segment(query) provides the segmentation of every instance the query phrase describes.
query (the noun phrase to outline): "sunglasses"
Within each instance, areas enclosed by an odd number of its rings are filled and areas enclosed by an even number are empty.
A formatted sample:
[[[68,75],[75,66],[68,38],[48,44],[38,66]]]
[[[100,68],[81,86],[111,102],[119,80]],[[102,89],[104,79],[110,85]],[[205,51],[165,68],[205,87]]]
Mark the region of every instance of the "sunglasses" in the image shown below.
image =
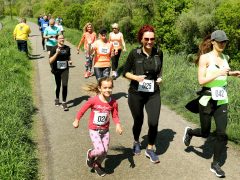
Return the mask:
[[[111,28],[114,29],[118,29],[116,28]]]
[[[150,41],[148,40],[153,41],[156,39],[154,38],[144,38],[145,41]]]

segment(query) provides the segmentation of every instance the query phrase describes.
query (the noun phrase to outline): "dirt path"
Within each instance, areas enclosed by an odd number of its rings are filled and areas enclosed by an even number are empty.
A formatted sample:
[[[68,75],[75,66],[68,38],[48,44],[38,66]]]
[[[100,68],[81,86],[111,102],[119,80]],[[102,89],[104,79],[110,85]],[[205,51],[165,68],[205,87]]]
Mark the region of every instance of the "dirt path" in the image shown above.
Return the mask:
[[[70,69],[68,104],[70,108],[68,112],[64,112],[62,108],[54,106],[54,93],[55,85],[53,76],[50,72],[47,53],[42,50],[40,33],[36,25],[32,23],[28,23],[31,27],[32,33],[30,39],[32,45],[34,58],[32,60],[36,69],[37,78],[35,82],[36,86],[37,100],[39,110],[38,114],[37,131],[38,135],[37,140],[39,145],[41,165],[40,178],[48,180],[76,180],[95,179],[100,178],[96,174],[91,172],[85,164],[86,151],[91,148],[91,144],[87,127],[88,111],[80,123],[80,127],[77,129],[72,128],[72,122],[77,111],[88,97],[88,94],[81,89],[84,84],[90,82],[95,82],[95,77],[88,79],[83,78],[84,65],[83,54],[77,55],[75,47],[67,43],[72,49],[72,58],[74,67]],[[185,126],[190,124],[165,106],[162,106],[157,141],[157,151],[160,155],[160,164],[154,165],[144,156],[144,149],[140,156],[132,156],[132,142],[133,140],[131,131],[132,123],[132,118],[127,103],[126,95],[129,82],[125,79],[121,77],[114,81],[114,97],[118,99],[120,119],[124,128],[124,133],[121,137],[115,133],[115,128],[113,123],[111,123],[110,131],[111,137],[110,149],[107,157],[105,163],[107,174],[103,179],[115,179],[138,180],[148,179],[152,180],[156,179],[175,180],[207,180],[217,179],[215,175],[209,171],[212,154],[208,141],[204,143],[204,140],[199,138],[193,138],[191,147],[187,149],[182,142],[182,137]],[[240,175],[240,153],[229,144],[227,159],[223,167],[226,173],[226,179],[233,180],[239,179]],[[146,145],[147,124],[145,120],[141,135],[142,145]]]

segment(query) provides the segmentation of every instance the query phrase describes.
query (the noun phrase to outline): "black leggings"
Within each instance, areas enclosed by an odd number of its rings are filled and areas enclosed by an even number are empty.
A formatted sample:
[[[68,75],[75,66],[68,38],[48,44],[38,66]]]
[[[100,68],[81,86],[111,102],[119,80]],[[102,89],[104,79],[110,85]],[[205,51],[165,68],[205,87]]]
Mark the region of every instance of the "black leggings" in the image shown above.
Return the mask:
[[[102,68],[98,67],[94,67],[94,73],[97,80],[98,80],[104,77],[109,77],[110,75],[111,68],[109,67],[104,67]]]
[[[55,78],[56,88],[55,92],[56,96],[56,99],[59,99],[60,90],[61,86],[61,82],[62,84],[62,99],[65,103],[66,102],[68,87],[67,88],[68,83],[69,73],[69,69],[67,69],[61,72],[58,72],[54,74]]]
[[[122,50],[120,48],[118,51],[118,54],[113,56],[111,59],[112,63],[112,70],[115,71],[117,70],[119,62],[119,60],[121,53]]]
[[[155,144],[155,140],[157,135],[159,118],[160,113],[161,103],[160,92],[158,91],[153,93],[141,92],[137,92],[133,93],[129,92],[128,101],[129,107],[131,111],[132,116],[134,120],[134,123],[132,129],[133,134],[134,138],[135,141],[139,141],[139,137],[141,132],[142,127],[144,118],[144,113],[143,108],[144,110],[144,104],[147,113],[148,119],[148,127],[149,125],[148,134],[148,143],[149,145],[153,145]]]
[[[213,116],[215,121],[216,127],[216,137],[214,145],[214,152],[213,161],[215,162],[219,162],[222,153],[227,143],[226,126],[227,128],[227,112],[228,112],[227,108],[227,104],[225,104],[217,106],[217,101],[211,100],[210,100],[206,107],[199,104],[199,111],[201,128],[196,129],[189,131],[189,135],[206,138],[210,135],[211,125],[211,119]]]

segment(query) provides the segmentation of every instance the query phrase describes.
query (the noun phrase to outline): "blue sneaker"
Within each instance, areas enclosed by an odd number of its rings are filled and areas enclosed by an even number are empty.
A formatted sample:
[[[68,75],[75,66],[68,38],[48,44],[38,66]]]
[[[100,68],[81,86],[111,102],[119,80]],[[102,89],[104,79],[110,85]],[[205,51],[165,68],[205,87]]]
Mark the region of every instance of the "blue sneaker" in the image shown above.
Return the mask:
[[[159,163],[160,162],[158,157],[154,151],[153,149],[146,149],[145,154],[147,158],[149,158],[152,163]]]
[[[139,155],[141,153],[141,149],[140,144],[139,142],[134,142],[133,147],[133,152],[135,155]]]

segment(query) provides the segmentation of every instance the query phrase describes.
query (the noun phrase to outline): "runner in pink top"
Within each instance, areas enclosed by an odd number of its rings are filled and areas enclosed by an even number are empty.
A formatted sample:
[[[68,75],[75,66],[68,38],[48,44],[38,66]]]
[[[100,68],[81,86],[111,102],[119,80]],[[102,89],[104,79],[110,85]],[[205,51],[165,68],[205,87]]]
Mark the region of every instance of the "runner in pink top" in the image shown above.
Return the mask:
[[[93,56],[95,56],[91,53],[90,52],[91,46],[96,39],[96,33],[94,31],[93,25],[91,23],[88,23],[84,26],[83,30],[83,34],[81,39],[77,48],[77,52],[79,55],[79,51],[82,44],[84,43],[84,50],[86,59],[85,66],[86,70],[84,76],[86,78],[90,77],[92,75],[91,71],[92,67]]]
[[[86,111],[91,107],[91,111],[88,125],[89,129],[90,137],[93,144],[93,149],[88,149],[86,163],[90,168],[92,168],[95,170],[99,176],[105,176],[106,174],[103,169],[101,165],[107,154],[110,139],[109,135],[110,113],[113,120],[116,125],[116,132],[122,135],[122,130],[118,114],[118,104],[116,100],[111,97],[113,86],[113,79],[109,77],[104,77],[99,80],[97,86],[91,85],[88,86],[88,90],[96,92],[98,94],[95,96],[90,98],[82,107],[78,112],[76,116],[75,120],[72,125],[76,128],[78,128],[80,120]]]
[[[113,30],[109,35],[109,41],[113,43],[115,53],[114,56],[111,57],[112,65],[112,76],[115,80],[118,76],[117,70],[118,66],[119,60],[122,50],[125,51],[126,51],[125,40],[124,42],[123,34],[119,31],[119,27],[117,23],[113,23],[115,24],[112,24],[112,30]]]

